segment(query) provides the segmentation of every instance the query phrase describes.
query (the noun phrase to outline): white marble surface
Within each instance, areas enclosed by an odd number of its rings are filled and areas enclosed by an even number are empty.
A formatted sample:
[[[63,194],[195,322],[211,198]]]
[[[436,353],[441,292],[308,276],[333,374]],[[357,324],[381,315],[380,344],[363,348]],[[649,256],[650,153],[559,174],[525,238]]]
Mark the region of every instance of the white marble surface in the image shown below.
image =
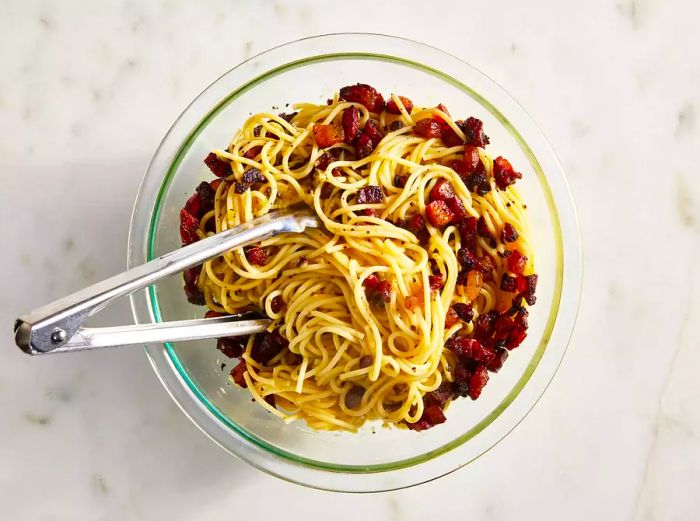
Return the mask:
[[[700,173],[696,157],[700,147],[700,8],[696,2],[649,0],[569,2],[452,2],[448,13],[433,12],[439,3],[352,0],[353,13],[341,16],[331,2],[213,2],[158,1],[53,2],[0,0],[0,227],[2,231],[0,323],[5,326],[0,359],[0,520],[206,520],[251,519],[281,506],[285,519],[690,520],[700,519],[700,259]],[[152,373],[141,350],[31,360],[14,349],[10,326],[16,314],[123,269],[129,215],[140,178],[159,140],[180,111],[207,84],[241,60],[274,45],[303,36],[334,31],[388,32],[421,40],[461,56],[497,80],[528,108],[550,139],[568,173],[580,212],[585,253],[585,280],[579,321],[570,349],[553,384],[528,418],[498,447],[463,470],[428,485],[389,494],[350,496],[309,490],[271,478],[228,456],[197,431],[172,403]],[[124,302],[106,320],[115,324],[131,319]]]

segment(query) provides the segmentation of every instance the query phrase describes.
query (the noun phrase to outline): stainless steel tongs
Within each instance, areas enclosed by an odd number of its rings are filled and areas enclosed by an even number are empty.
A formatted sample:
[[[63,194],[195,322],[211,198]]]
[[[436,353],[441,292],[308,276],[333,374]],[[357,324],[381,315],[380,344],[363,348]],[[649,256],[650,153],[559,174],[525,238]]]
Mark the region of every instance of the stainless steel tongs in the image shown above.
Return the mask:
[[[269,319],[247,319],[242,315],[149,324],[94,328],[81,327],[86,319],[119,298],[151,285],[163,278],[200,264],[227,251],[283,233],[301,233],[308,227],[319,227],[320,223],[310,210],[289,208],[271,213],[229,230],[211,236],[100,282],[19,317],[15,323],[15,342],[25,352],[32,355],[141,344],[243,335],[262,332],[270,325]]]

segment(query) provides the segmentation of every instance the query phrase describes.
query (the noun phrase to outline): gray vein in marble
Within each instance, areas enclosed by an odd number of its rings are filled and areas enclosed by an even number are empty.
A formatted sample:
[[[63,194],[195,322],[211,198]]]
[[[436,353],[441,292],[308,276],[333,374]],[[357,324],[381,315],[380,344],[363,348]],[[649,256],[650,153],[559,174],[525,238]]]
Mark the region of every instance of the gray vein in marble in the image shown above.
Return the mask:
[[[574,119],[571,124],[571,130],[573,138],[583,138],[589,133],[591,128],[589,124],[582,120]]]
[[[252,50],[253,46],[253,42],[251,41],[246,41],[244,45],[244,49],[243,53],[244,59],[246,59],[250,58],[253,54]]]
[[[693,428],[693,427],[686,422],[672,416],[666,415],[661,416],[661,422],[663,426],[667,428],[667,430],[672,431],[683,434],[685,436],[690,438],[694,438],[698,436],[698,434]]]
[[[91,478],[91,482],[92,488],[95,494],[99,496],[104,496],[108,495],[110,490],[106,480],[104,476],[100,474],[93,474]]]
[[[67,389],[58,387],[56,388],[48,388],[46,391],[46,396],[52,401],[57,401],[63,403],[68,403],[72,401],[74,397],[73,393]]]
[[[399,502],[395,496],[391,495],[389,498],[390,517],[390,521],[401,521],[402,517],[401,515],[401,511]]]
[[[50,31],[54,28],[53,24],[47,16],[42,14],[39,18],[39,21],[41,25],[43,30]]]
[[[85,130],[84,125],[82,122],[73,122],[75,123],[71,124],[70,131],[72,136],[79,137],[83,135]]]
[[[69,75],[62,75],[59,80],[60,80],[61,85],[65,86],[66,87],[71,87],[76,84],[75,78]]]
[[[87,256],[80,261],[77,265],[77,271],[80,276],[80,280],[87,282],[95,282],[97,271],[96,265],[94,260],[91,256]]]
[[[676,183],[676,204],[680,219],[683,226],[697,233],[700,232],[698,228],[700,219],[698,216],[698,202],[693,201],[686,177],[683,173],[680,172],[675,175]]]
[[[694,127],[695,114],[694,105],[691,103],[687,103],[679,110],[677,118],[677,124],[675,132],[675,136],[678,138],[692,134]]]
[[[616,6],[620,14],[629,20],[635,30],[639,28],[639,15],[638,2],[634,0],[631,0],[623,2],[618,2]]]
[[[39,426],[48,426],[51,422],[51,417],[47,415],[38,414],[30,412],[26,412],[24,416],[25,420],[31,424]]]
[[[683,348],[683,341],[685,330],[690,320],[690,312],[693,296],[693,286],[689,284],[684,308],[685,312],[679,326],[676,338],[676,346],[658,396],[656,411],[654,415],[652,439],[644,461],[643,477],[635,499],[632,520],[637,521],[640,517],[641,502],[647,487],[653,460],[657,450],[663,416],[663,405],[673,374],[675,365]],[[692,280],[697,264],[695,260],[698,248],[698,240],[694,240],[687,270],[688,280]]]
[[[147,23],[145,18],[143,16],[139,16],[133,23],[132,21],[130,28],[132,33],[136,33],[139,32],[142,27]]]

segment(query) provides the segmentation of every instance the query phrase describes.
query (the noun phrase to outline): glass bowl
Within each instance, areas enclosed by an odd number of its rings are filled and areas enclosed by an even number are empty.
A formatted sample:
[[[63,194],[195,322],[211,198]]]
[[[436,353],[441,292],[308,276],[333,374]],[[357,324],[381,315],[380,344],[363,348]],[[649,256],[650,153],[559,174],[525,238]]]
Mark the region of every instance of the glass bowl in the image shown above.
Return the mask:
[[[174,123],[157,150],[140,187],[131,223],[128,264],[130,268],[179,247],[179,210],[199,182],[212,177],[201,161],[213,148],[224,147],[249,114],[264,111],[291,111],[291,104],[301,101],[322,103],[340,87],[358,82],[369,83],[385,94],[394,92],[406,95],[425,107],[445,103],[453,115],[480,117],[491,140],[490,153],[507,157],[524,176],[517,186],[528,206],[538,281],[538,304],[531,310],[529,337],[509,358],[503,369],[493,376],[479,400],[458,399],[448,408],[447,422],[421,433],[369,424],[358,433],[315,432],[302,422],[286,424],[252,402],[248,392],[228,383],[229,361],[215,349],[214,340],[147,346],[146,353],[166,389],[194,423],[223,448],[256,467],[281,478],[317,488],[354,492],[396,489],[428,481],[460,468],[490,449],[524,418],[548,385],[562,359],[574,325],[580,293],[581,273],[580,237],[574,205],[561,168],[548,142],[524,110],[492,80],[457,58],[429,46],[399,38],[370,34],[335,34],[299,40],[264,52],[227,72],[197,97]],[[132,295],[133,314],[138,324],[202,317],[203,308],[186,303],[180,277],[173,277]]]

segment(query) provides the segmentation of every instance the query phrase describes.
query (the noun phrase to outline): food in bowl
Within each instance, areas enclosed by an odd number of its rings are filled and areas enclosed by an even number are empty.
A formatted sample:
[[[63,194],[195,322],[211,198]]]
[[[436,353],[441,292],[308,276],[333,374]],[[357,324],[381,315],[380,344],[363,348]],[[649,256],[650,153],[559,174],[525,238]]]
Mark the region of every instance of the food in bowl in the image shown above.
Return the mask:
[[[503,156],[493,159],[484,149],[490,142],[479,119],[454,120],[445,106],[422,108],[406,97],[393,94],[386,99],[369,84],[343,86],[326,105],[298,103],[291,114],[258,113],[248,118],[226,149],[211,151],[204,161],[217,179],[201,182],[180,212],[180,232],[184,245],[247,222],[274,209],[303,203],[312,208],[325,227],[300,234],[284,234],[229,252],[184,273],[187,301],[209,307],[206,317],[257,310],[274,320],[267,333],[218,339],[217,347],[228,357],[241,359],[231,372],[233,383],[248,389],[259,406],[288,422],[301,418],[313,429],[357,431],[366,421],[379,420],[386,425],[421,431],[445,422],[445,409],[457,397],[479,398],[488,380],[527,336],[528,306],[534,305],[537,282],[528,235],[526,207],[513,185],[522,177]]]

